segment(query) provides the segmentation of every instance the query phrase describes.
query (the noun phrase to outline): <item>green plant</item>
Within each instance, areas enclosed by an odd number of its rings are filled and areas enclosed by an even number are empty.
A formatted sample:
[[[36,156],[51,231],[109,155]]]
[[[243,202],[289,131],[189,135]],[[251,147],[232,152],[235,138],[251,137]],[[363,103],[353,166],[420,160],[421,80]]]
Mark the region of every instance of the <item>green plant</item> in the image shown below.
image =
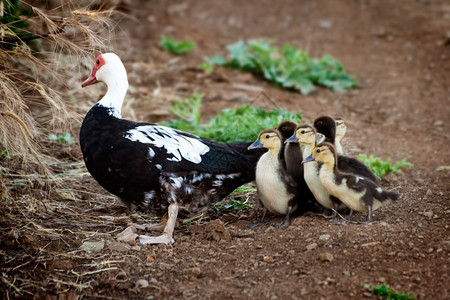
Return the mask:
[[[368,158],[366,154],[359,154],[357,158],[362,162],[379,178],[389,173],[396,173],[400,172],[400,168],[412,167],[413,165],[412,163],[408,162],[404,159],[393,164],[391,162],[391,158],[389,158],[385,161],[383,161],[379,158],[377,158],[372,155],[371,154]]]
[[[218,115],[214,117],[205,125],[200,124],[201,114],[201,106],[202,94],[194,93],[193,97],[184,100],[173,104],[170,111],[180,119],[163,123],[163,125],[177,129],[190,132],[197,135],[220,142],[250,141],[256,139],[259,132],[267,128],[275,128],[282,120],[291,120],[301,124],[301,114],[290,112],[285,109],[276,109],[268,111],[247,104],[235,109],[225,109]]]
[[[163,35],[161,38],[160,45],[164,50],[170,53],[175,54],[182,54],[187,52],[195,48],[197,46],[194,42],[186,40],[180,41],[175,41],[172,37]]]
[[[232,194],[240,194],[244,193],[255,192],[256,190],[256,188],[252,187],[250,187],[244,184],[233,191]]]
[[[224,209],[233,209],[239,211],[245,209],[251,209],[252,207],[252,205],[248,204],[248,199],[230,199],[229,198],[228,203],[225,204],[221,202],[215,204],[214,207],[216,210],[217,211]]]
[[[341,92],[359,86],[355,79],[347,74],[339,62],[329,55],[325,55],[320,59],[310,58],[308,54],[289,45],[285,45],[281,49],[271,45],[271,41],[263,39],[259,40],[251,41],[246,44],[242,41],[229,45],[228,48],[230,60],[226,60],[222,57],[217,55],[209,58],[204,68],[208,65],[218,65],[262,75],[269,81],[279,87],[298,90],[303,94],[308,94],[313,91],[315,85],[320,85]]]
[[[387,286],[382,284],[383,285],[379,285],[372,288],[372,293],[375,295],[386,296],[386,300],[412,300],[416,299],[416,295],[408,295],[404,293],[398,293],[393,290]]]
[[[68,132],[64,132],[64,133],[56,135],[54,134],[49,134],[48,136],[49,140],[54,141],[60,144],[66,144],[66,143],[70,144],[74,143],[74,140]]]
[[[13,157],[7,152],[9,151],[4,150],[0,150],[0,158],[4,157],[8,159],[10,159]]]

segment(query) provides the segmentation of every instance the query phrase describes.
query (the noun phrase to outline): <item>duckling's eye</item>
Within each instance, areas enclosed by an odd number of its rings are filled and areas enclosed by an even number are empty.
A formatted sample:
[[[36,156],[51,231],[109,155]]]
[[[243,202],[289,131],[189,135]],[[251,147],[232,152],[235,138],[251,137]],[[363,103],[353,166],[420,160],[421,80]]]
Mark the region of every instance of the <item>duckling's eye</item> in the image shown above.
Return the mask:
[[[317,149],[316,152],[319,153],[322,151],[319,149]]]
[[[282,128],[283,131],[286,131],[287,129],[286,125],[285,127],[284,125]]]
[[[302,129],[301,134],[305,134],[305,130],[303,130]]]
[[[270,135],[267,134],[265,137],[266,139],[270,138]]]
[[[97,66],[98,65],[100,64],[100,60],[98,58],[96,61]]]

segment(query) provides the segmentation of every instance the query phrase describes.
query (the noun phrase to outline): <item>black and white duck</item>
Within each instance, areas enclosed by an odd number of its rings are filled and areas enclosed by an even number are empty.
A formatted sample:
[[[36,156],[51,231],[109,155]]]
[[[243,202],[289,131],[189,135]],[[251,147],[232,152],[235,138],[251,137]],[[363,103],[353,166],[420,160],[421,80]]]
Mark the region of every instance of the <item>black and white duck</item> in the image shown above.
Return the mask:
[[[82,88],[102,81],[107,87],[107,92],[99,102],[91,108],[85,117],[80,130],[80,144],[87,169],[100,185],[109,192],[117,196],[131,207],[133,206],[163,213],[168,211],[168,219],[163,225],[164,229],[162,235],[154,237],[143,235],[137,236],[142,244],[174,243],[173,232],[179,209],[184,208],[193,213],[206,207],[210,204],[221,200],[236,188],[245,183],[254,180],[256,164],[262,152],[246,150],[250,143],[221,144],[184,132],[153,124],[127,120],[121,118],[121,108],[128,88],[127,71],[117,54],[107,53],[98,56],[95,61],[91,75],[82,84]],[[136,238],[136,234],[129,236],[129,239]],[[121,236],[125,241],[128,236]]]
[[[316,210],[315,199],[304,179],[304,171],[302,163],[303,157],[302,150],[297,142],[285,143],[285,141],[293,135],[298,126],[297,123],[288,120],[280,123],[277,127],[282,139],[281,157],[283,158],[287,173],[297,182],[297,194],[301,196],[301,203],[298,209],[298,212],[302,212]]]
[[[303,160],[304,162],[313,161],[318,161],[323,163],[319,172],[319,176],[322,183],[330,193],[341,201],[350,209],[350,213],[346,220],[350,221],[352,216],[353,211],[368,212],[367,216],[366,223],[372,222],[372,212],[380,207],[387,202],[397,200],[401,194],[396,192],[392,192],[384,190],[375,182],[357,174],[341,171],[337,163],[337,154],[335,148],[331,143],[324,142],[319,144],[313,149],[313,153]]]
[[[358,160],[354,158],[337,153],[339,158],[338,161],[338,165],[340,169],[346,172],[355,173],[359,175],[367,178],[377,183],[380,183],[376,177],[365,164]],[[316,119],[313,123],[316,131],[324,135],[325,139],[324,141],[333,144],[336,148],[335,144],[336,138],[336,121],[332,118],[327,116],[323,116]]]
[[[262,224],[267,210],[277,215],[284,215],[285,217],[283,221],[275,224],[275,227],[284,227],[290,225],[290,215],[297,209],[299,200],[297,193],[297,183],[287,172],[282,159],[281,150],[283,142],[280,133],[274,129],[266,129],[260,133],[257,140],[249,146],[249,149],[265,148],[269,150],[261,156],[256,167],[256,181],[258,198],[265,208],[261,222]]]

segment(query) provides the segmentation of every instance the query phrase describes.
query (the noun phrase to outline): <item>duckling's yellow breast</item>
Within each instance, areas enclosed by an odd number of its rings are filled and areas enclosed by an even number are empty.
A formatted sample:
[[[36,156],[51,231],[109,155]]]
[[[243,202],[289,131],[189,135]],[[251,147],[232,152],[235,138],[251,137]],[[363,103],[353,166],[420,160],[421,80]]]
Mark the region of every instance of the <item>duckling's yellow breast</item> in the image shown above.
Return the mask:
[[[287,192],[286,186],[280,177],[279,170],[279,162],[277,157],[266,152],[260,159],[256,168],[256,181],[259,199],[263,204],[266,209],[275,214],[286,215],[288,210],[288,203],[291,198],[292,200],[293,195]]]

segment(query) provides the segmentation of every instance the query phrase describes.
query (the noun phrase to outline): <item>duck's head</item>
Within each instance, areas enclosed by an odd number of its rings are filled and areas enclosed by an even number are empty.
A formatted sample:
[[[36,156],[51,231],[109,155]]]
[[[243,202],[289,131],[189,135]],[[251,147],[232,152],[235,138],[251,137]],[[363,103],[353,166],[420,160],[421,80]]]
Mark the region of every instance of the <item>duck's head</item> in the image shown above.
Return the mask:
[[[317,131],[318,132],[323,134],[329,142],[334,143],[336,135],[336,123],[334,119],[328,116],[321,116],[314,121],[314,126]]]
[[[273,129],[266,129],[260,133],[257,140],[251,144],[248,148],[249,150],[259,148],[265,148],[271,150],[279,150],[281,147],[281,136],[277,130]]]
[[[346,132],[346,127],[345,123],[343,119],[339,117],[337,117],[333,119],[335,119],[336,129],[336,138],[338,138],[341,140],[344,136]]]
[[[99,55],[95,60],[92,70],[91,75],[80,86],[84,87],[95,84],[99,82],[105,82],[109,87],[115,84],[128,87],[127,73],[123,64],[120,58],[116,54],[112,53],[105,53]]]
[[[282,139],[285,140],[291,137],[294,133],[298,125],[295,122],[291,121],[287,120],[289,121],[284,121],[280,123],[277,127],[277,129],[281,135]]]
[[[311,161],[315,161],[334,164],[334,163],[336,159],[336,151],[332,143],[327,142],[323,142],[314,147],[312,154],[303,160],[302,163],[308,162]]]

